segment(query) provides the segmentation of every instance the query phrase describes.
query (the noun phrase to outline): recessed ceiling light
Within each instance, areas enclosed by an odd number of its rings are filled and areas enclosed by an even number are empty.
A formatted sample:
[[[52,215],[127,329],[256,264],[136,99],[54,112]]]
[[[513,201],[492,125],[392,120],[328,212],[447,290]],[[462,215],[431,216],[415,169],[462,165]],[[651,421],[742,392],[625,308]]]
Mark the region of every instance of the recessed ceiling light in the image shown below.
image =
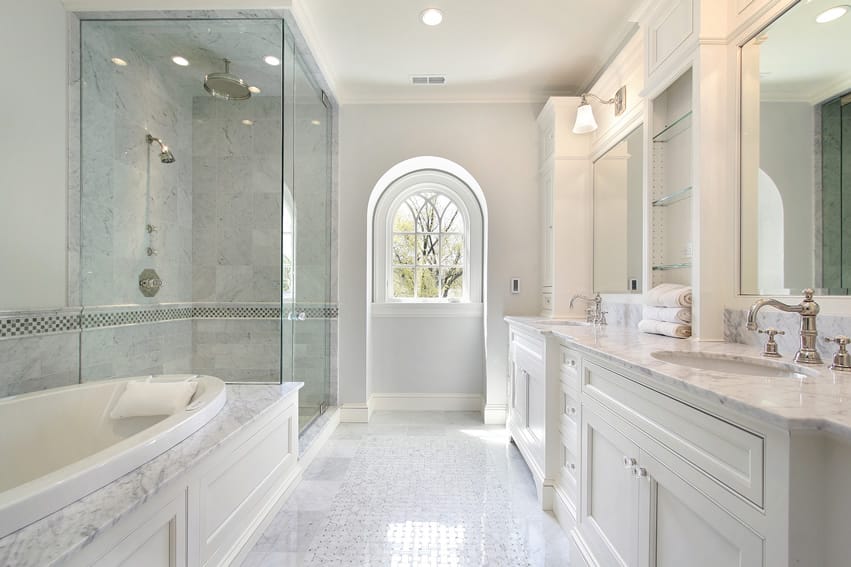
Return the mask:
[[[241,122],[243,125],[250,126],[254,124],[254,121],[253,121],[249,119],[243,119]]]
[[[185,58],[179,55],[177,56],[172,57],[172,61],[176,64],[180,66],[187,66],[189,65],[189,61]]]
[[[313,125],[319,125],[322,123],[318,120],[312,120],[311,123]]]
[[[436,26],[440,24],[443,19],[443,15],[442,11],[436,8],[428,8],[421,13],[420,17],[422,22],[427,25],[432,26]]]
[[[113,57],[112,59],[111,57],[111,62],[118,66],[126,66],[128,65],[127,61],[124,60],[118,57]]]
[[[269,65],[273,66],[277,66],[280,65],[280,59],[276,57],[271,55],[268,55],[264,57],[264,61]]]
[[[826,10],[819,14],[816,18],[816,23],[825,23],[833,21],[838,19],[845,15],[849,11],[849,6],[845,5],[839,5]]]
[[[249,86],[248,89],[252,94],[259,94],[261,91],[262,90],[258,87],[251,85],[253,86]]]

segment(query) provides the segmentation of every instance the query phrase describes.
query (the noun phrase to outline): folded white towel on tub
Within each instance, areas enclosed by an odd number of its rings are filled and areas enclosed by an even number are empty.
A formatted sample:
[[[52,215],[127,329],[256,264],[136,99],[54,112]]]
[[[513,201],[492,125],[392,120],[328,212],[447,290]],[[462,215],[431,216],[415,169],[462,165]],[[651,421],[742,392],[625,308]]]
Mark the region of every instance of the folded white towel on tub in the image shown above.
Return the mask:
[[[644,306],[642,319],[680,323],[691,323],[692,317],[692,313],[691,308],[681,307],[666,307]]]
[[[638,327],[639,330],[646,333],[663,335],[676,338],[689,338],[691,335],[691,326],[686,324],[651,320],[646,319],[639,322]]]
[[[660,284],[645,293],[644,299],[644,303],[649,306],[668,307],[691,307],[692,303],[692,287],[676,284]]]
[[[171,415],[185,408],[195,393],[198,386],[196,381],[165,382],[145,381],[129,381],[110,413],[111,419],[120,419],[134,417]]]

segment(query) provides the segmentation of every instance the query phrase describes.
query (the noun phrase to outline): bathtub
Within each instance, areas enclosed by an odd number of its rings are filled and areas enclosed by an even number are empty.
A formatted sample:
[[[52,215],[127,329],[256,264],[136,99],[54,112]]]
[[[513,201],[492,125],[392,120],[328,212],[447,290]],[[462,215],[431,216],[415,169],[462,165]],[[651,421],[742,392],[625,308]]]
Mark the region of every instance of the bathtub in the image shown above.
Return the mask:
[[[224,382],[211,376],[181,375],[154,376],[155,381],[179,381],[191,378],[198,381],[198,388],[187,408],[171,416],[141,417],[113,420],[108,413],[128,381],[148,378],[139,377],[88,383],[0,399],[0,538],[50,514],[117,479],[172,447],[200,428],[219,412],[226,400]]]

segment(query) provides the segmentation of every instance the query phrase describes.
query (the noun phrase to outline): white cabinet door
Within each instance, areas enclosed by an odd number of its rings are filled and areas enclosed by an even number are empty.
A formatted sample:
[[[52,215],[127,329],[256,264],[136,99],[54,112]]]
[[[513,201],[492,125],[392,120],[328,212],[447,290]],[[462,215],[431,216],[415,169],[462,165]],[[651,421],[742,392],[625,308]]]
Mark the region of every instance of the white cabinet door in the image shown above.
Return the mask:
[[[533,443],[535,452],[538,453],[538,459],[543,463],[543,457],[546,427],[546,381],[544,373],[539,370],[532,370],[528,376],[528,432]]]
[[[758,567],[764,566],[764,543],[762,538],[651,456],[642,452],[638,465],[645,476],[640,479],[641,491],[641,514],[639,524],[641,548],[641,565],[656,567]]]
[[[582,413],[583,446],[582,450],[581,499],[579,525],[579,532],[600,566],[638,566],[639,547],[638,542],[639,494],[642,483],[635,478],[631,466],[639,458],[639,450],[636,445],[612,426],[591,406],[583,404]]]
[[[546,291],[552,290],[553,284],[553,175],[551,170],[542,172],[540,181],[541,185],[540,189],[541,209],[541,236],[542,240],[541,249],[541,269],[542,287]]]

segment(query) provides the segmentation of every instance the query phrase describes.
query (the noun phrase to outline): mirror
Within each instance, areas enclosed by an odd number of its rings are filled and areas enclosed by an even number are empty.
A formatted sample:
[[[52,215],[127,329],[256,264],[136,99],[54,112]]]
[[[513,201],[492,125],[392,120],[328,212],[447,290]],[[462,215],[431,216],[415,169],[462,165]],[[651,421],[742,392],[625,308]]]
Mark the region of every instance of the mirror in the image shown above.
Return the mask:
[[[593,201],[594,217],[594,291],[598,293],[641,293],[643,257],[642,237],[643,231],[643,147],[644,141],[643,126],[639,126],[594,162],[594,197]]]
[[[815,0],[797,3],[741,48],[741,294],[781,295],[798,294],[804,287],[816,288],[819,294],[848,295],[851,284],[851,101],[851,71],[847,58],[851,42],[851,11],[835,10],[835,0]],[[821,23],[831,13],[840,17]],[[847,227],[842,223],[845,217],[850,218]]]

